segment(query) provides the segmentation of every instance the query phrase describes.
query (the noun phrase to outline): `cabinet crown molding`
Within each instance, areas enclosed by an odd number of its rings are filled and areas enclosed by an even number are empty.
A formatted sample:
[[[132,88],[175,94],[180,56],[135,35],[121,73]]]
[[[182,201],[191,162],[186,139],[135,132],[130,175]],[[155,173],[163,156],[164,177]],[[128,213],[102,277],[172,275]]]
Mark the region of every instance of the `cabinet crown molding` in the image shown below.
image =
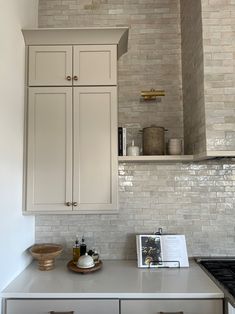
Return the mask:
[[[127,52],[129,27],[125,27],[88,27],[86,28],[68,28],[64,29],[60,28],[55,28],[23,29],[22,31],[26,45],[72,45],[90,45],[88,44],[96,45],[94,44],[103,45],[111,45],[109,44],[117,45],[117,57],[120,58],[123,54]]]

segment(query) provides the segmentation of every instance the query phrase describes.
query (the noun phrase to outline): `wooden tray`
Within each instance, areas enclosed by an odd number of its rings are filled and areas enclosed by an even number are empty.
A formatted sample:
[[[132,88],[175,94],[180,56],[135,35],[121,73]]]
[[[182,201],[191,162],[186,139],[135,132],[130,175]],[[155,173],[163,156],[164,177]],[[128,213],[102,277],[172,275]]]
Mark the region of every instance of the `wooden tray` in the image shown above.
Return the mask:
[[[74,272],[84,274],[91,273],[96,271],[102,268],[102,264],[103,265],[102,261],[98,261],[100,262],[94,265],[96,266],[89,268],[80,268],[76,266],[72,260],[70,261],[69,261],[67,265],[68,269]]]

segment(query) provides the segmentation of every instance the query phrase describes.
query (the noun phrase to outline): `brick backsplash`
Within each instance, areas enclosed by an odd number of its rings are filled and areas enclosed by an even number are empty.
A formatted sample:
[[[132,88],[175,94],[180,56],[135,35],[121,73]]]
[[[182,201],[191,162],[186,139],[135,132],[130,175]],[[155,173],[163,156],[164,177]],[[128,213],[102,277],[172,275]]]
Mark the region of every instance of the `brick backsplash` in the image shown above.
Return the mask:
[[[76,234],[85,236],[88,246],[97,248],[103,259],[136,259],[135,234],[154,232],[161,226],[165,232],[185,234],[189,256],[204,255],[235,255],[235,165],[234,161],[227,159],[219,161],[218,160],[196,163],[162,164],[120,163],[119,168],[119,202],[120,208],[118,214],[108,215],[46,215],[36,216],[36,242],[59,242],[65,246],[64,257],[71,258],[71,248]]]

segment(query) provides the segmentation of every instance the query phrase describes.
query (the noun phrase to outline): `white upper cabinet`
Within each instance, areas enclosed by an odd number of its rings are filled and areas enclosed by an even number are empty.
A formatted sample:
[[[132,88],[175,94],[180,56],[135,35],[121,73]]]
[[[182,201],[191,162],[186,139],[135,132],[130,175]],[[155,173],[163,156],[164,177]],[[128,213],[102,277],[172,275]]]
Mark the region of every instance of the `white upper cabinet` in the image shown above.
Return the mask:
[[[73,201],[78,206],[73,210],[92,210],[96,211],[100,209],[107,210],[117,209],[118,170],[117,167],[117,87],[78,87],[74,89],[74,164],[73,187]]]
[[[117,45],[81,45],[79,46],[74,46],[73,49],[73,66],[73,85],[81,85],[85,86],[90,85],[117,85]]]
[[[117,209],[117,189],[118,185],[117,166],[117,87],[77,87],[73,89],[68,87],[37,87],[29,89],[28,121],[27,180],[26,207],[28,212],[58,212],[65,211],[96,212],[101,210],[105,212]]]
[[[117,147],[117,58],[127,51],[128,28],[92,29],[61,29],[23,30],[28,58],[27,63],[27,122],[25,170],[25,213],[112,213],[118,209],[118,170]]]
[[[81,85],[85,86],[96,85],[117,85],[117,45],[79,45],[77,46],[35,46],[29,47],[29,86],[64,86]]]
[[[65,204],[72,201],[72,90],[68,87],[39,87],[29,89],[28,104],[28,127],[27,150],[27,173],[26,184],[27,188],[26,199],[26,208],[30,211],[63,211],[71,209]]]
[[[30,46],[29,49],[29,57],[28,74],[29,86],[72,86],[72,46]]]

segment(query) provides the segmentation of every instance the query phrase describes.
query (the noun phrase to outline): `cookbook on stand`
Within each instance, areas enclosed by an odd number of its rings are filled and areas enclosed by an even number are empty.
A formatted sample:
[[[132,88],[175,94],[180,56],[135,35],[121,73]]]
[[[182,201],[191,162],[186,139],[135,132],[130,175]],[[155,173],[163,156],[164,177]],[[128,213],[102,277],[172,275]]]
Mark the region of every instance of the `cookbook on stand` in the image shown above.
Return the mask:
[[[189,267],[188,257],[185,236],[183,235],[168,235],[150,234],[145,235],[136,235],[137,253],[137,257],[138,267],[143,268],[148,268],[152,267],[156,268],[165,267]]]

